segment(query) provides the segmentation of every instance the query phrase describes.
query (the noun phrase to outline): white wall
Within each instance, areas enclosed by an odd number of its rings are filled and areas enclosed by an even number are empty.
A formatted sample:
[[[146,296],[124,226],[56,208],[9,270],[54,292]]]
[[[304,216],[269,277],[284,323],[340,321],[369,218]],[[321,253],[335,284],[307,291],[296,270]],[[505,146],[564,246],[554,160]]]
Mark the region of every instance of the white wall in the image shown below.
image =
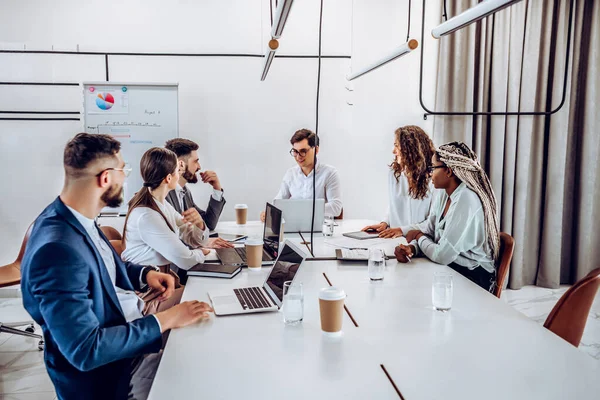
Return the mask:
[[[260,82],[262,59],[245,57],[175,57],[109,56],[110,80],[180,82],[180,135],[199,142],[202,168],[217,170],[226,192],[227,204],[222,219],[232,219],[234,203],[248,202],[251,214],[256,215],[276,192],[284,171],[295,163],[288,153],[290,135],[303,126],[314,130],[317,60],[296,58],[275,59],[266,82]],[[349,84],[344,78],[350,68],[364,65],[406,41],[408,0],[326,0],[323,10],[323,55],[353,55],[353,59],[322,59],[320,114],[321,160],[339,168],[344,192],[344,210],[346,218],[380,218],[387,205],[386,166],[390,162],[394,130],[401,125],[416,124],[431,132],[433,119],[424,122],[418,100],[419,55],[417,51]],[[110,52],[177,52],[262,54],[269,36],[269,0],[204,1],[180,0],[175,2],[107,0],[99,4],[71,0],[52,3],[40,0],[16,1],[2,0],[0,19],[0,49],[72,50]],[[0,121],[0,170],[4,172],[5,183],[0,190],[0,265],[15,259],[25,228],[59,192],[63,181],[62,152],[65,142],[82,128],[79,122]],[[0,81],[39,81],[74,82],[105,79],[103,55],[0,54]],[[81,97],[78,87],[0,86],[0,110],[80,110]],[[319,0],[296,0],[277,54],[317,55]],[[426,32],[427,45],[424,90],[427,104],[433,104],[437,56],[436,44]],[[411,37],[420,39],[421,3],[413,1]],[[208,199],[209,186],[196,184],[192,190],[200,205]],[[439,0],[431,0],[427,12],[432,27],[439,19]]]

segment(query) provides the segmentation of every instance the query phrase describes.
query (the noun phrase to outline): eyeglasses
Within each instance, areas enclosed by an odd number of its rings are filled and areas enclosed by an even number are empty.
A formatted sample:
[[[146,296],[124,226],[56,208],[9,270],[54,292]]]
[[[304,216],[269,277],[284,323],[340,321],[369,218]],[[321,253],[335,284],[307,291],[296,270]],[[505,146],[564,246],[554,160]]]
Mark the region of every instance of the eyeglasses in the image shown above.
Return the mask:
[[[96,175],[96,177],[98,177],[103,173],[106,171],[111,170],[119,171],[123,171],[125,177],[128,177],[132,171],[132,168],[129,163],[125,163],[124,167],[122,168],[107,168],[103,170]]]
[[[431,174],[432,173],[433,173],[435,169],[440,168],[447,168],[447,166],[445,165],[440,165],[436,166],[432,165],[427,167],[427,172]]]
[[[305,157],[310,149],[314,148],[312,147],[308,149],[295,150],[297,149],[292,148],[289,153],[292,157],[296,157],[299,155],[303,157]]]

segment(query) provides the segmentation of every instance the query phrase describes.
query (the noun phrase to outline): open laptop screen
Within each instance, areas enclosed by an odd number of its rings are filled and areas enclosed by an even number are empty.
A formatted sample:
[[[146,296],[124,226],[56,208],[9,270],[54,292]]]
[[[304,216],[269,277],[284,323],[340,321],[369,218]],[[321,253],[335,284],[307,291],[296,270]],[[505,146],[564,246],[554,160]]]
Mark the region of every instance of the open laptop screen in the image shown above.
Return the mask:
[[[272,294],[272,298],[276,300],[273,296],[274,295],[279,302],[278,306],[281,305],[283,298],[283,286],[284,282],[293,280],[300,266],[304,259],[302,255],[297,253],[292,247],[286,244],[282,249],[278,259],[271,271],[264,286],[266,290]]]
[[[263,237],[265,249],[274,259],[277,258],[279,248],[279,244],[282,215],[282,211],[267,202],[265,214],[265,221]]]

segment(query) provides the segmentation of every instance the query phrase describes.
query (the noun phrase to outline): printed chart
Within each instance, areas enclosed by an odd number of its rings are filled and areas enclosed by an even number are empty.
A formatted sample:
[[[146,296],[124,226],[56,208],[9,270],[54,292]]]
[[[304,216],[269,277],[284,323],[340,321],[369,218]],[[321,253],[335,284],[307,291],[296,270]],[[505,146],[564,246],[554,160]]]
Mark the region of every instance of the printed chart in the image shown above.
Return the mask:
[[[113,95],[109,93],[98,93],[98,94],[96,98],[96,104],[99,109],[104,110],[108,110],[112,108],[115,102]]]

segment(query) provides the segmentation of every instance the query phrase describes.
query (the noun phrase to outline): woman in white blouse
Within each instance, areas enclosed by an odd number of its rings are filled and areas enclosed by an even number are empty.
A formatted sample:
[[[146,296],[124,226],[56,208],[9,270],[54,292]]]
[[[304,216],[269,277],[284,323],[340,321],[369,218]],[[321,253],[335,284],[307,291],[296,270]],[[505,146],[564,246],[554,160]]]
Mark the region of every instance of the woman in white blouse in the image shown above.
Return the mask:
[[[367,226],[361,230],[379,232],[379,236],[385,238],[399,237],[403,235],[401,227],[424,221],[428,217],[431,202],[433,189],[430,182],[430,175],[426,170],[435,151],[434,145],[429,137],[420,127],[410,125],[398,128],[395,132],[395,138],[393,152],[395,157],[390,166],[388,181],[389,198],[387,214],[381,223]]]
[[[431,170],[434,187],[446,190],[433,201],[429,218],[421,223],[404,228],[409,246],[400,245],[396,248],[395,255],[399,262],[408,262],[412,256],[423,254],[436,263],[445,264],[488,291],[492,291],[495,287],[496,277],[495,261],[499,255],[500,241],[496,199],[487,175],[479,163],[476,154],[463,142],[452,142],[439,147],[432,160]]]
[[[139,190],[130,202],[123,235],[125,249],[122,254],[122,260],[144,265],[164,265],[173,264],[182,270],[187,270],[198,263],[202,263],[209,251],[197,247],[207,244],[209,231],[197,210],[193,208],[188,209],[181,216],[165,199],[168,193],[176,187],[179,179],[179,172],[177,156],[172,151],[162,148],[155,147],[147,151],[143,156],[140,163],[141,174],[144,181],[144,187]]]

